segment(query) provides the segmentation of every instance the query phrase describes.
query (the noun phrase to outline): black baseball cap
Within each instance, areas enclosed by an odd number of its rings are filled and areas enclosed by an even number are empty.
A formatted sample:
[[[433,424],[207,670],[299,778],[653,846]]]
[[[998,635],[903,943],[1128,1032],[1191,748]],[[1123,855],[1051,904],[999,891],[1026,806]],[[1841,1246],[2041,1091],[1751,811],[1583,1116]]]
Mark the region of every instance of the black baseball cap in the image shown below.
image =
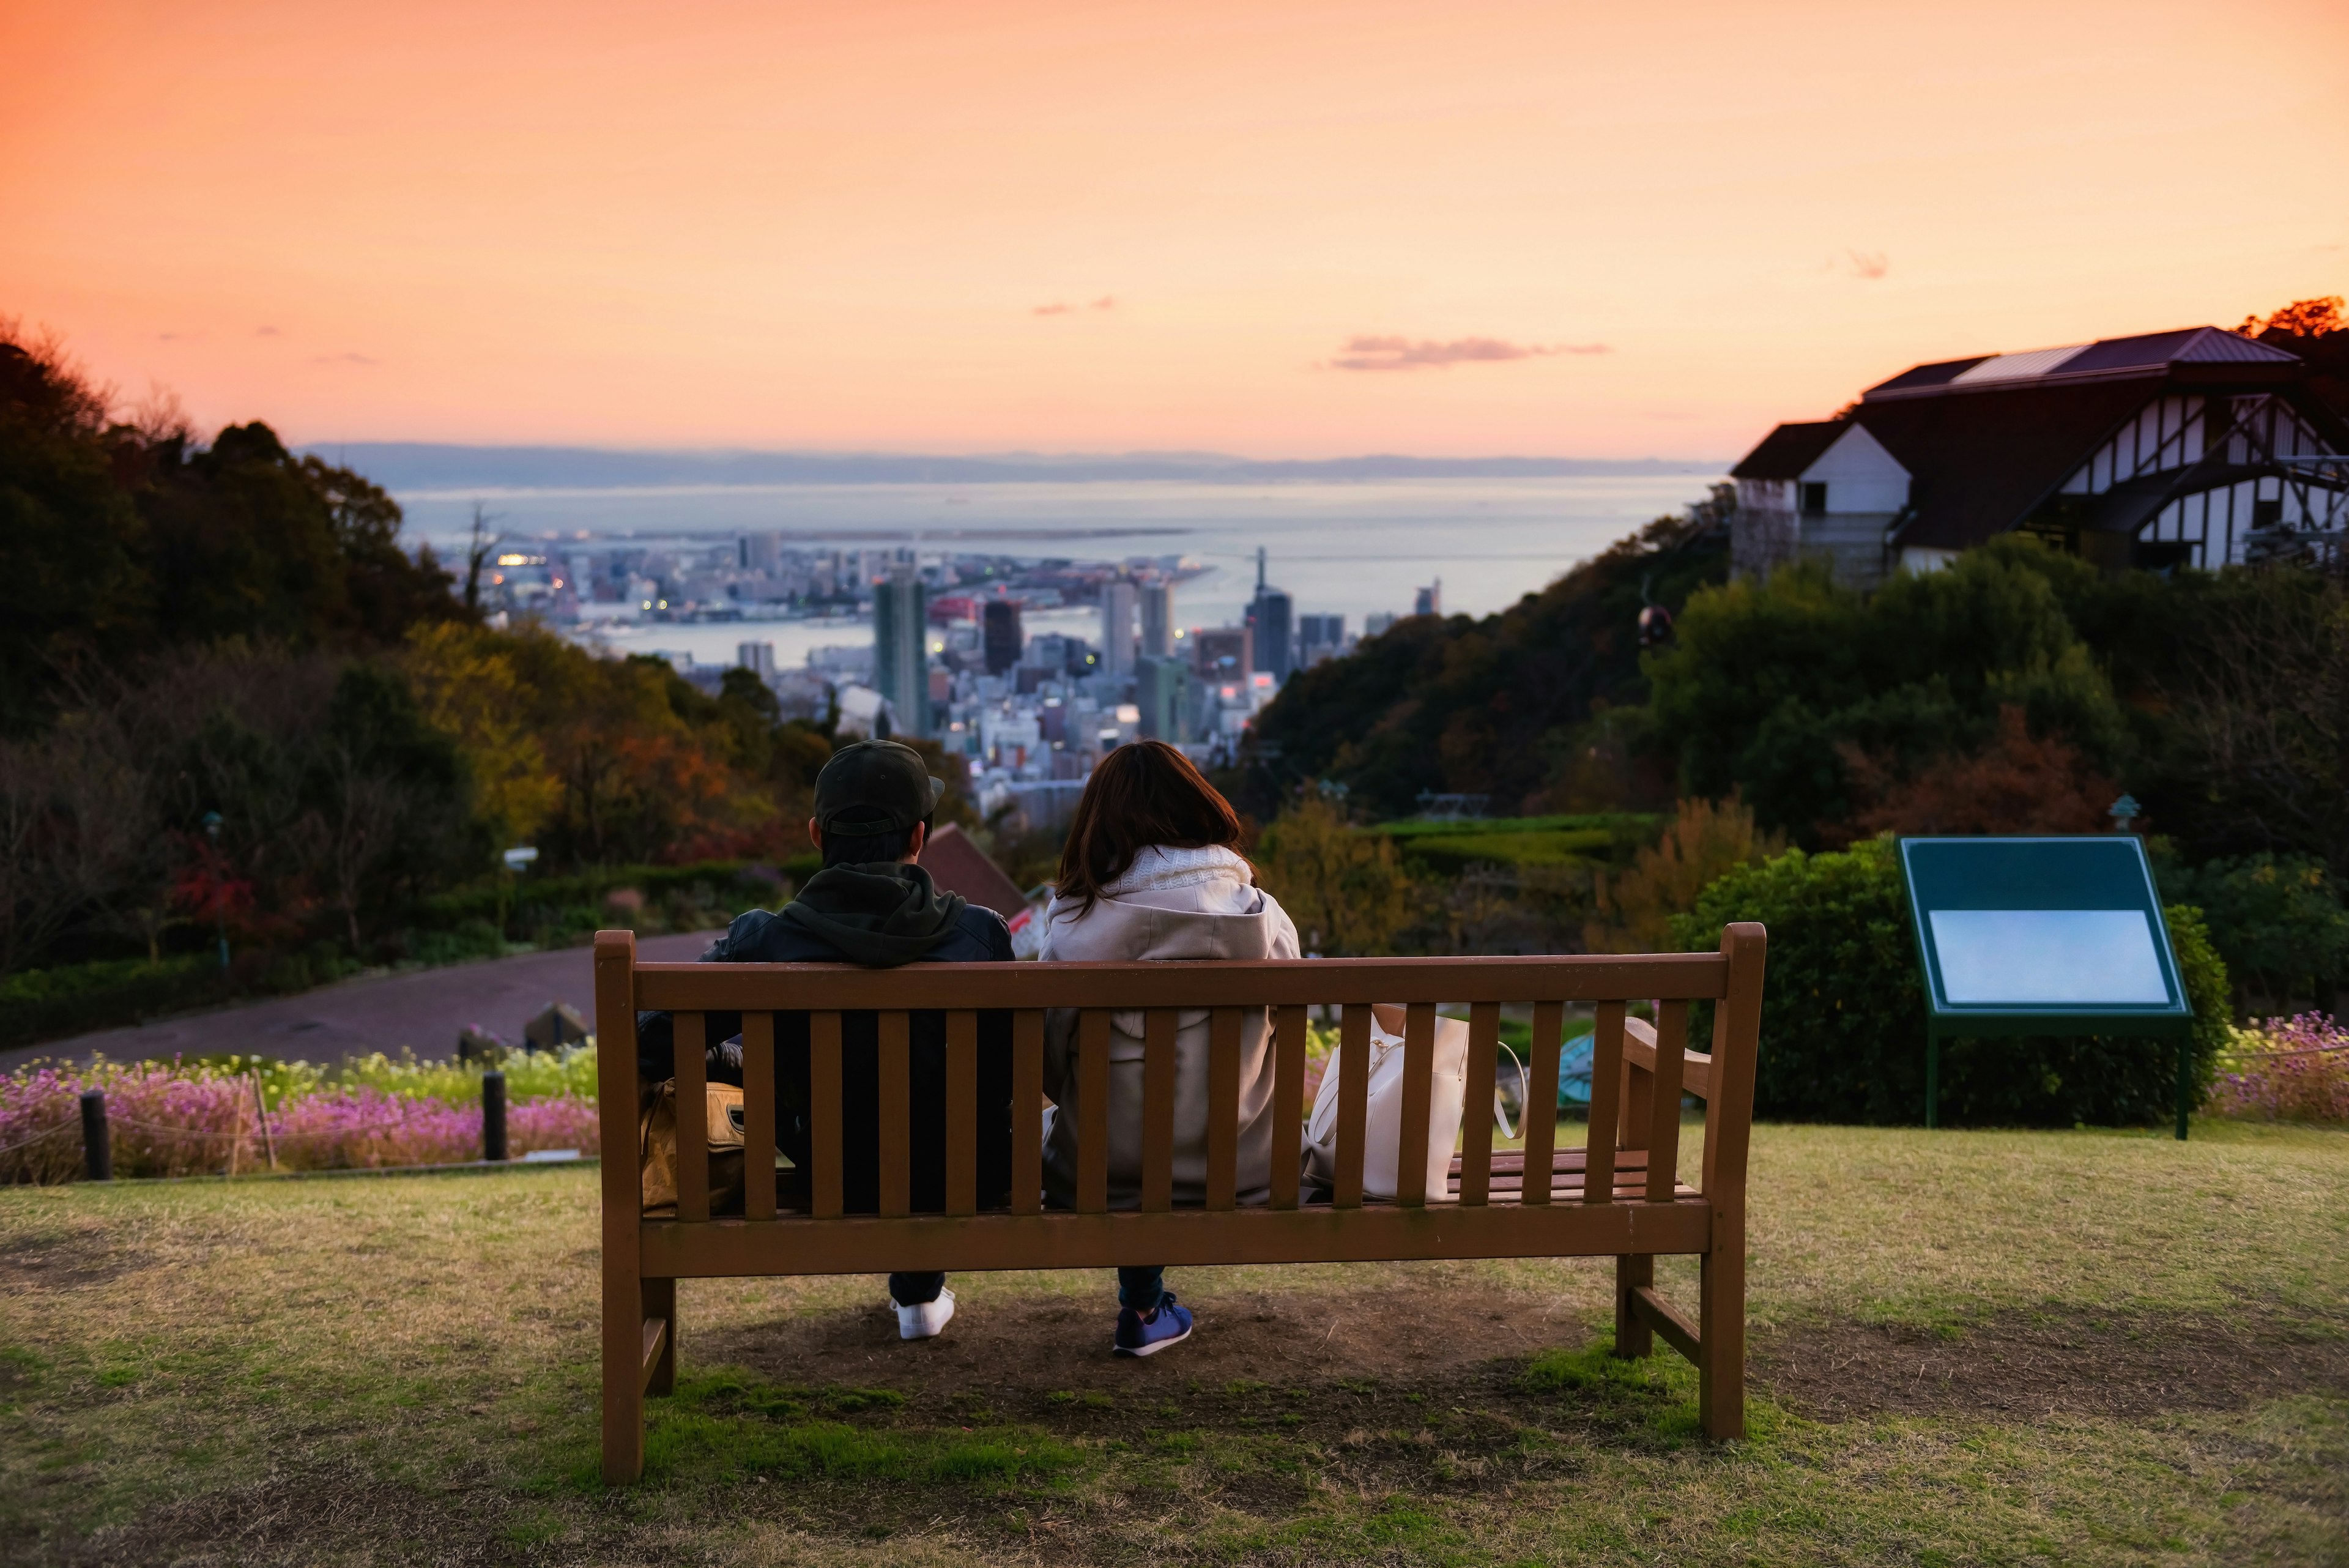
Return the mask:
[[[859,741],[837,751],[821,772],[815,785],[815,815],[819,830],[827,836],[854,837],[905,832],[931,816],[945,789],[942,780],[928,774],[922,756],[911,748],[889,740]]]

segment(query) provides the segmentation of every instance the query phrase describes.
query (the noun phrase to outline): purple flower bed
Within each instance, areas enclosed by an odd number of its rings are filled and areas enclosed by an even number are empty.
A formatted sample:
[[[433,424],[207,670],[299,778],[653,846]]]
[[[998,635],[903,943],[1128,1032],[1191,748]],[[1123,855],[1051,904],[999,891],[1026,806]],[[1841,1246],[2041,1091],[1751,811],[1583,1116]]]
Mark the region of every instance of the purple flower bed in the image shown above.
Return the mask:
[[[200,1066],[99,1064],[88,1069],[40,1064],[0,1077],[0,1183],[52,1183],[78,1179],[84,1168],[78,1101],[85,1088],[102,1089],[107,1100],[115,1174],[126,1178],[250,1172],[269,1168],[271,1144],[281,1170],[377,1168],[476,1160],[482,1157],[481,1109],[427,1096],[401,1096],[367,1085],[323,1085],[286,1096],[267,1116],[266,1138],[252,1077]],[[572,1148],[594,1155],[599,1147],[595,1106],[583,1096],[559,1095],[513,1104],[508,1113],[509,1150],[515,1157],[538,1149]]]
[[[2349,1032],[2327,1014],[2310,1012],[2288,1018],[2269,1018],[2235,1031],[2232,1045],[2223,1057],[2212,1099],[2212,1109],[2220,1114],[2251,1118],[2349,1124]]]

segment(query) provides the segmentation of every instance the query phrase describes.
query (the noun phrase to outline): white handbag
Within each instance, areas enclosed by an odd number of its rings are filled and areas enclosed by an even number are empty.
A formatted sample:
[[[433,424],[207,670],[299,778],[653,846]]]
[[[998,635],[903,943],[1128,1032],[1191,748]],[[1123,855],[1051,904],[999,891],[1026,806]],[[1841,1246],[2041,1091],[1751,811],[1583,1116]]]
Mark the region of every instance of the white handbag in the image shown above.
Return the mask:
[[[1371,1035],[1363,1177],[1365,1196],[1392,1199],[1398,1192],[1405,1054],[1403,1035],[1389,1030],[1378,1012],[1401,1013],[1402,1008],[1374,1009]],[[1425,1192],[1430,1199],[1441,1199],[1447,1191],[1449,1166],[1463,1119],[1469,1033],[1465,1021],[1439,1017],[1435,1020]],[[1333,1054],[1319,1086],[1307,1127],[1303,1175],[1308,1185],[1335,1186],[1341,1056]]]

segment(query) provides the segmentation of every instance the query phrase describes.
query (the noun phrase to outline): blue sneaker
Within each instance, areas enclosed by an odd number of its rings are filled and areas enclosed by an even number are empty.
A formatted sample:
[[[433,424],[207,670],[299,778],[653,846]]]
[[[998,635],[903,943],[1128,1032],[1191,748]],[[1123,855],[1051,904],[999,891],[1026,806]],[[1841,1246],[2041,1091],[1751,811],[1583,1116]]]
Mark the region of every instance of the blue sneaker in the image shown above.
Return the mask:
[[[1113,1355],[1145,1357],[1187,1338],[1193,1330],[1193,1314],[1176,1303],[1173,1291],[1163,1293],[1159,1304],[1146,1315],[1126,1307],[1120,1310],[1113,1339]]]

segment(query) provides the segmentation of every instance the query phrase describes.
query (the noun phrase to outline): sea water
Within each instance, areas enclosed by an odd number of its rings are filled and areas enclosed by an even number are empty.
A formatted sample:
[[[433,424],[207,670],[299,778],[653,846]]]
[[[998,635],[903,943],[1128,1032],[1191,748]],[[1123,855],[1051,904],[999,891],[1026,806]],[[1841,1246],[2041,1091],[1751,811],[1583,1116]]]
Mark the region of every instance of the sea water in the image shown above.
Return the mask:
[[[607,489],[525,489],[401,493],[411,535],[429,539],[446,558],[460,552],[474,504],[484,505],[507,538],[719,538],[771,531],[798,547],[911,545],[921,550],[1102,561],[1183,559],[1206,569],[1177,589],[1178,625],[1237,625],[1255,587],[1257,549],[1264,549],[1268,581],[1291,594],[1296,614],[1341,614],[1356,634],[1371,613],[1410,614],[1417,590],[1441,581],[1444,612],[1483,616],[1502,609],[1651,520],[1704,498],[1717,473],[1217,483],[1171,482],[796,484]],[[870,641],[869,624],[841,618],[831,623],[771,622],[647,626],[616,631],[615,643],[636,650],[691,651],[702,662],[732,662],[737,642],[774,641],[780,663],[801,663],[812,647]],[[1090,611],[1028,617],[1037,629],[1087,628]]]

